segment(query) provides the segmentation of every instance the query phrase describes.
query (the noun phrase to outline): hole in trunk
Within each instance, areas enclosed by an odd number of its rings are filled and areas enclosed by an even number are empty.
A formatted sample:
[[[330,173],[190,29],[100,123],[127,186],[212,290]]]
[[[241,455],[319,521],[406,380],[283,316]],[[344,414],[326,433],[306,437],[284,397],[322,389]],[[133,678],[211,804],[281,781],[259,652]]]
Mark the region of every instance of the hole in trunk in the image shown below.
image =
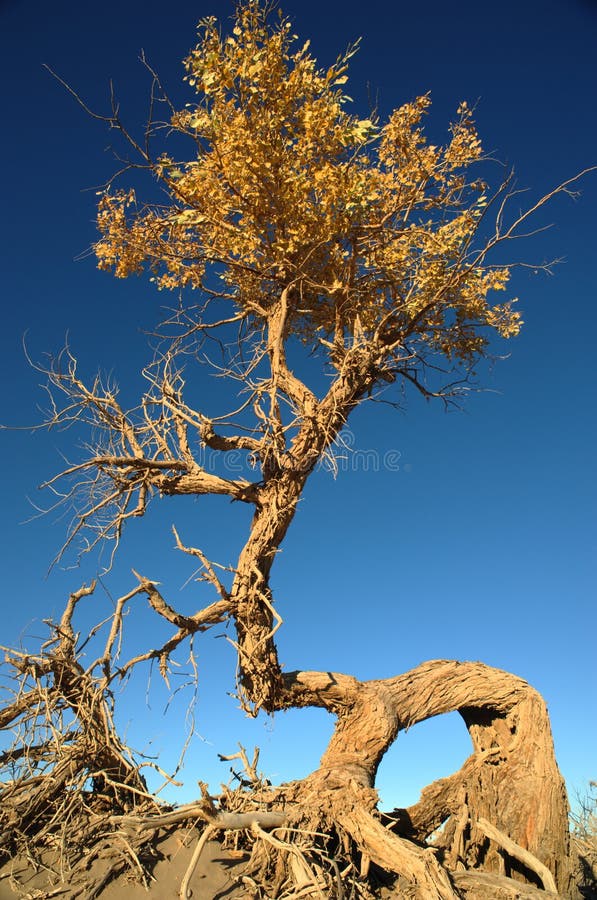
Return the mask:
[[[379,767],[376,782],[376,787],[380,796],[379,808],[388,811],[394,808],[405,808],[417,802],[424,787],[436,780],[450,775],[460,769],[464,761],[472,753],[472,745],[460,713],[453,712],[421,722],[406,732],[400,732],[397,739],[384,757]]]

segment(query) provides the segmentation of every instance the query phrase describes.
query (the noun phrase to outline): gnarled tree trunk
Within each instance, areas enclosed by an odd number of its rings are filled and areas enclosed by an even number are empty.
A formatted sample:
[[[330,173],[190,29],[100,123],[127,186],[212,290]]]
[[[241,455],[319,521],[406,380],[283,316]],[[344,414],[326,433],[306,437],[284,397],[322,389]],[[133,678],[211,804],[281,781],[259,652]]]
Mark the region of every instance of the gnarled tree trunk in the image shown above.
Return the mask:
[[[439,862],[451,873],[475,868],[567,894],[570,886],[568,807],[563,780],[557,768],[546,706],[535,690],[518,677],[482,664],[436,660],[390,680],[362,682],[345,675],[297,671],[285,677],[286,694],[295,706],[317,705],[337,714],[338,724],[318,770],[289,793],[298,805],[311,802],[327,809],[326,817],[351,836],[366,858],[405,879],[420,897],[454,897],[454,887]],[[409,809],[395,811],[393,824],[384,826],[376,810],[375,777],[379,762],[400,731],[433,716],[457,710],[461,713],[472,740],[474,751],[459,772],[424,789],[420,802]],[[425,840],[443,824],[443,830],[430,849],[423,849]]]

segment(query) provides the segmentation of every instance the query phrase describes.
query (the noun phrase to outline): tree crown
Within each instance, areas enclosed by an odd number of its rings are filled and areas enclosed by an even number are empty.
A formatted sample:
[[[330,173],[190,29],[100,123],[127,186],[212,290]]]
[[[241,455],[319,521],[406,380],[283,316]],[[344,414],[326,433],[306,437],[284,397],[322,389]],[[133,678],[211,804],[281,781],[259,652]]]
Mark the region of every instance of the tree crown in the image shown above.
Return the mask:
[[[181,110],[171,109],[169,128],[193,141],[193,157],[182,162],[165,153],[154,159],[144,150],[145,161],[165,190],[162,204],[139,205],[134,191],[106,190],[99,203],[100,239],[96,246],[99,265],[123,277],[149,266],[160,289],[196,288],[211,297],[231,300],[240,318],[254,325],[267,321],[285,289],[287,301],[283,335],[298,334],[310,347],[324,352],[338,371],[357,342],[375,346],[377,370],[388,372],[408,358],[411,367],[433,353],[465,363],[484,351],[491,329],[506,338],[518,333],[521,319],[510,303],[492,304],[491,292],[505,289],[510,272],[506,266],[485,263],[488,246],[475,240],[487,203],[487,184],[470,172],[484,156],[469,107],[463,102],[446,147],[429,145],[421,123],[431,101],[426,95],[393,111],[386,123],[349,114],[344,91],[352,48],[327,69],[319,69],[307,43],[300,47],[287,18],[272,25],[260,0],[246,0],[238,9],[232,33],[225,37],[212,17],[200,22],[198,44],[185,61],[186,77],[198,98]]]

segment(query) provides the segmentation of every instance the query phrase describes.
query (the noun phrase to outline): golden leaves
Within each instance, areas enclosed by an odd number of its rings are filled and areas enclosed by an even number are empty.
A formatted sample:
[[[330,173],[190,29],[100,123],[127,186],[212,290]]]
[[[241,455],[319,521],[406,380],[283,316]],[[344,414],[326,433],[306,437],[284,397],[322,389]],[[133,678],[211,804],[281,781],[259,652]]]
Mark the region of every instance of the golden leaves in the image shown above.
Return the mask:
[[[197,45],[185,61],[186,76],[198,99],[172,116],[171,129],[192,139],[193,154],[183,162],[164,154],[151,165],[167,196],[165,204],[138,209],[130,192],[104,195],[97,216],[101,237],[96,248],[100,268],[113,268],[119,278],[148,267],[160,288],[212,287],[217,277],[234,293],[241,311],[263,317],[285,287],[294,285],[287,323],[307,341],[316,343],[360,326],[373,340],[398,342],[400,336],[452,357],[466,359],[484,347],[478,329],[490,327],[505,338],[517,333],[521,321],[508,303],[492,308],[488,298],[492,291],[505,289],[508,273],[506,267],[484,268],[472,248],[487,201],[485,183],[469,176],[468,169],[482,157],[482,149],[469,108],[462,103],[446,146],[429,145],[422,123],[432,103],[428,94],[396,109],[384,123],[347,114],[343,92],[351,49],[326,71],[318,68],[307,43],[299,46],[286,18],[271,26],[259,0],[247,0],[239,6],[232,34],[223,37],[214,18],[202,21]]]

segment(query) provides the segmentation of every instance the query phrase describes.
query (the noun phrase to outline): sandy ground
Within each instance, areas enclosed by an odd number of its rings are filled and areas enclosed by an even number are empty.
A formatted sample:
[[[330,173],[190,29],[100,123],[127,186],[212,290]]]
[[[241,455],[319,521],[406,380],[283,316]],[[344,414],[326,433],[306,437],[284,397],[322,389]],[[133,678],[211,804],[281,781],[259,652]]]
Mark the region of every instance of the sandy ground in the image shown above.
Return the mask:
[[[102,900],[159,900],[178,900],[181,882],[189,864],[198,836],[194,831],[186,841],[183,833],[173,835],[165,839],[159,846],[161,857],[153,872],[155,879],[148,891],[141,885],[129,879],[121,878],[106,887],[101,896]],[[205,846],[191,882],[192,900],[249,900],[249,895],[234,879],[234,874],[238,875],[246,856],[224,850],[217,841],[210,841]],[[0,900],[13,900],[17,897],[30,899],[50,897],[60,898],[64,896],[64,886],[49,884],[45,873],[35,873],[25,861],[13,861],[0,868]]]

